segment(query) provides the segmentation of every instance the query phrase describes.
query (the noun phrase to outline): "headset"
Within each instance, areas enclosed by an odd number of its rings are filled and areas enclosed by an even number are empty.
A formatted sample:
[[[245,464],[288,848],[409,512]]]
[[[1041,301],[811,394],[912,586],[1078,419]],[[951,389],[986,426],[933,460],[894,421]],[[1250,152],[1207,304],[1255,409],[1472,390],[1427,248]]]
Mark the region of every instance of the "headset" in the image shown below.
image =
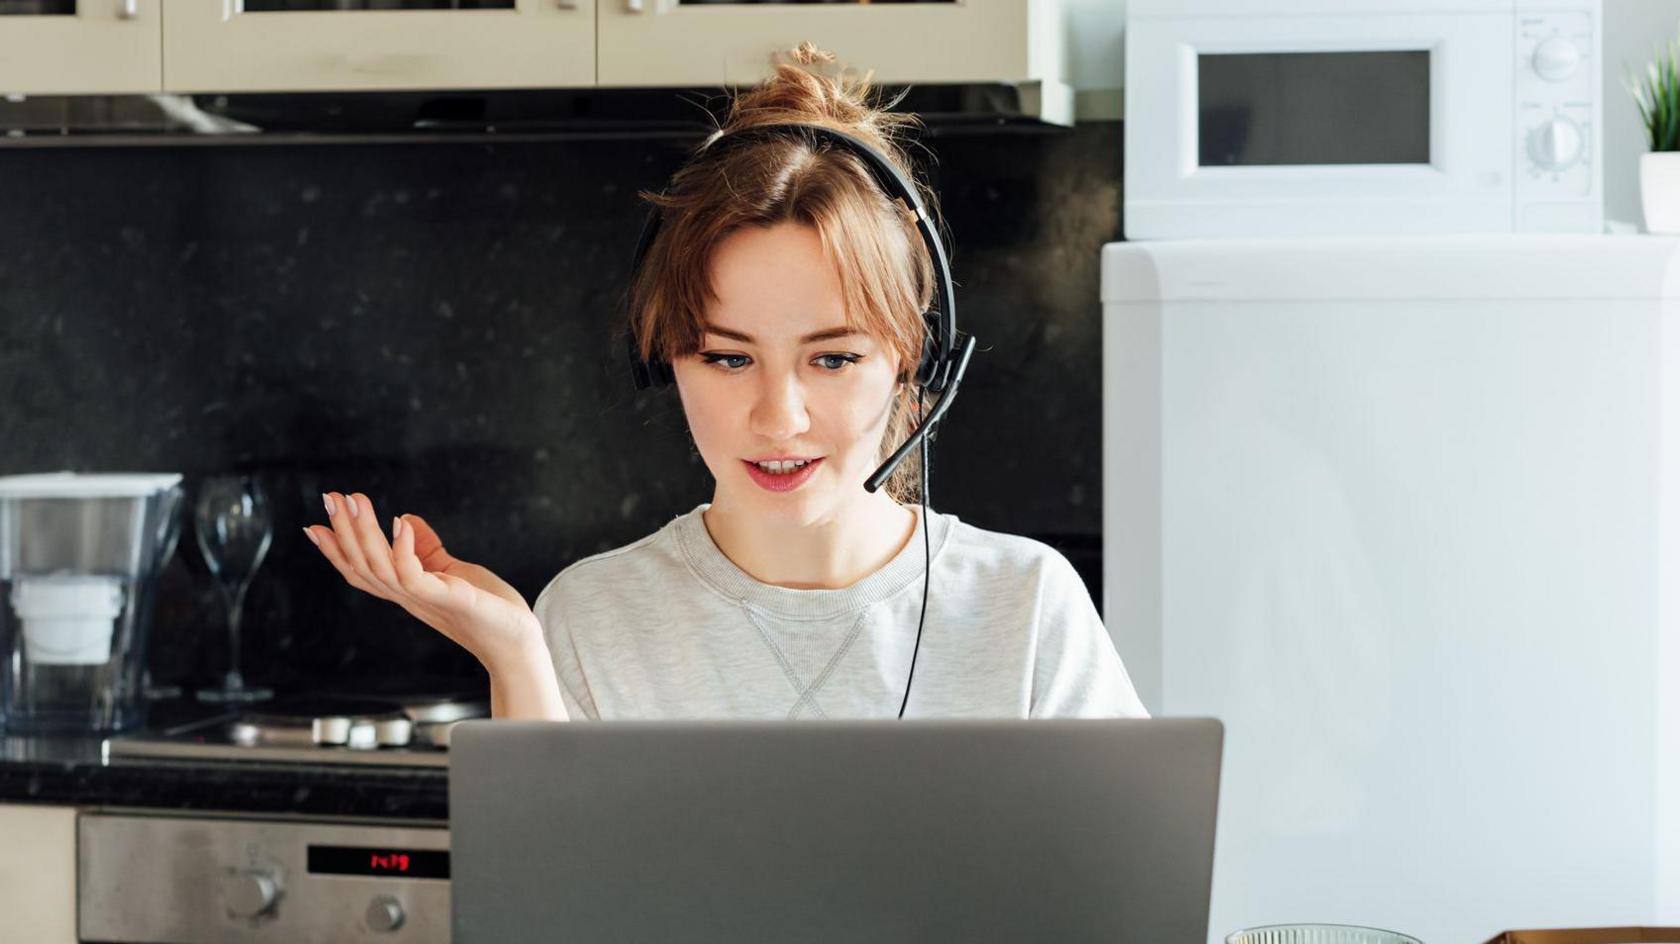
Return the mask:
[[[780,123],[744,129],[717,136],[690,158],[687,165],[715,158],[731,149],[780,137],[801,139],[818,151],[836,149],[854,154],[868,169],[878,188],[890,200],[900,200],[913,213],[916,225],[932,261],[935,275],[933,304],[922,314],[926,325],[920,361],[913,378],[918,390],[920,425],[865,482],[866,491],[876,492],[913,447],[921,446],[921,496],[925,562],[922,607],[907,682],[897,717],[903,718],[914,674],[925,617],[930,577],[931,555],[927,509],[928,493],[928,444],[933,428],[951,407],[974,350],[976,338],[957,331],[953,287],[947,255],[935,231],[934,220],[924,207],[914,187],[892,162],[859,138],[824,126],[798,123]],[[635,388],[641,390],[675,384],[673,366],[654,355],[645,361],[638,352],[633,330],[628,335],[628,352]],[[662,221],[661,209],[654,205],[644,226],[631,269],[632,283],[656,237]],[[926,393],[941,395],[930,413],[926,407]]]

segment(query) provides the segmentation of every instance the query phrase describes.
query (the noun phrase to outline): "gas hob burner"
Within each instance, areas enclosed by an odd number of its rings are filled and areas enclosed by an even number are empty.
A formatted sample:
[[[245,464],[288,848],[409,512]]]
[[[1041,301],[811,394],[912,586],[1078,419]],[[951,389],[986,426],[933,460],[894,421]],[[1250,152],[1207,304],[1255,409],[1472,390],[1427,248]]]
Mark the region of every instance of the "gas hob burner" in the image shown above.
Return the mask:
[[[110,738],[106,744],[109,757],[129,757],[434,766],[445,766],[450,730],[461,720],[489,717],[488,703],[471,693],[396,695],[362,695],[310,693],[277,698],[241,709],[158,731],[146,731]]]
[[[251,708],[231,722],[228,731],[231,742],[243,746],[342,746],[359,750],[416,745],[430,747],[447,746],[447,733],[453,722],[485,715],[484,704],[457,700],[455,696],[418,696],[403,699],[309,694],[277,699]]]

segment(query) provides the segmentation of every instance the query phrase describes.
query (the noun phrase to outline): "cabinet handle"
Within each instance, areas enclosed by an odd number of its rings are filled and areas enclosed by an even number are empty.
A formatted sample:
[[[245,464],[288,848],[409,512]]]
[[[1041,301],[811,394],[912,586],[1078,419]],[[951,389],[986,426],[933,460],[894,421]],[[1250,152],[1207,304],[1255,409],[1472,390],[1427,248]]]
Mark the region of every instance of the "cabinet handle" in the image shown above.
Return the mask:
[[[119,0],[117,16],[121,19],[130,20],[138,18],[139,14],[139,0]]]

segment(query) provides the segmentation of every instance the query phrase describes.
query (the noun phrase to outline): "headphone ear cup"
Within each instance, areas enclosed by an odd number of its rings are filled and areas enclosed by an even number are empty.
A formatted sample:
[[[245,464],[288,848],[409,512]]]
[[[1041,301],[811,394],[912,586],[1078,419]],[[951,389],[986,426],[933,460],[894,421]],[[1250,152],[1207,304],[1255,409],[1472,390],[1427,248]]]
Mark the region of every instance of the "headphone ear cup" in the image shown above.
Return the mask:
[[[923,336],[921,356],[915,375],[917,385],[926,388],[933,378],[936,367],[935,361],[936,351],[932,332],[934,322],[930,319],[925,319],[929,329]]]

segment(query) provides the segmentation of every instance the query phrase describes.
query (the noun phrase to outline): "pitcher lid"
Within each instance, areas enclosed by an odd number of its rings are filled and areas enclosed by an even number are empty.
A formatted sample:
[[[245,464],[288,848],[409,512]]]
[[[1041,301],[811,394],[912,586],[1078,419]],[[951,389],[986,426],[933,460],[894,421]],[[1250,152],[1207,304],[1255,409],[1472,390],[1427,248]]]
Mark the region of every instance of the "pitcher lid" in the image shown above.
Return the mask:
[[[59,472],[0,476],[0,498],[111,498],[144,497],[180,484],[182,473],[79,473],[63,471]]]

